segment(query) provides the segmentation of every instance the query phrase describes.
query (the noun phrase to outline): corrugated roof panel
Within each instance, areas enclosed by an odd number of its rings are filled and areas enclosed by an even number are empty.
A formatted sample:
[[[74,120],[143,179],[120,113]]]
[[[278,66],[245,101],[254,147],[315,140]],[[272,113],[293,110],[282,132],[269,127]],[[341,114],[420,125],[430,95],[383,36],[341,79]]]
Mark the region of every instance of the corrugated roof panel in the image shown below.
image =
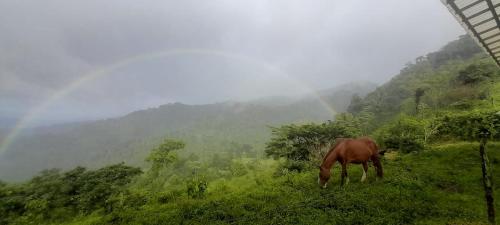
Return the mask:
[[[470,5],[470,3],[473,3],[471,1],[467,0],[456,0],[455,3],[459,8],[462,8],[466,6]]]
[[[468,18],[468,21],[472,22],[470,23],[475,25],[492,17],[492,15],[491,11],[486,11],[488,12],[485,12],[479,15],[472,18]]]
[[[493,43],[499,40],[500,40],[500,35],[496,34],[495,35],[489,36],[485,38],[483,38],[484,42],[487,44]]]
[[[491,46],[491,50],[495,52],[499,50],[500,50],[500,43],[496,43],[498,44],[492,44]]]
[[[486,38],[497,34],[500,34],[500,30],[496,26],[494,27],[489,28],[491,29],[487,29],[483,31],[478,30],[478,32],[482,38]]]
[[[468,17],[473,16],[475,14],[479,13],[481,14],[485,12],[485,10],[488,10],[488,6],[486,2],[482,1],[482,2],[464,10],[463,11],[465,16]]]
[[[483,24],[475,26],[477,31],[480,32],[481,32],[493,27],[498,28],[495,20],[491,20]]]

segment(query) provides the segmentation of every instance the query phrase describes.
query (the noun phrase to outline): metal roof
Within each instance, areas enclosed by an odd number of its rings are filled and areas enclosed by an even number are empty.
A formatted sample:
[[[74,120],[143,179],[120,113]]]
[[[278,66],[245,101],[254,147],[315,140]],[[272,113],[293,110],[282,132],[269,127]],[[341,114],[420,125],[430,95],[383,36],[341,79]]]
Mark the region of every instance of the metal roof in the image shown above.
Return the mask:
[[[500,21],[499,17],[500,11],[500,0],[440,0],[446,5],[450,11],[462,25],[466,30],[478,43],[496,62],[500,67]]]

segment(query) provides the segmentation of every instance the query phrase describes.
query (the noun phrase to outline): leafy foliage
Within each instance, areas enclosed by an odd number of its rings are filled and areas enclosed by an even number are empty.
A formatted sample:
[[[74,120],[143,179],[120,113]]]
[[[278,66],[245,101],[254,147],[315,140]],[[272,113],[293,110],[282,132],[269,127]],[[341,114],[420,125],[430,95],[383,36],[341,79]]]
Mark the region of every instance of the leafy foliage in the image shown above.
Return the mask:
[[[179,150],[184,148],[186,144],[180,141],[166,139],[157,147],[153,149],[152,149],[150,154],[146,160],[147,161],[152,163],[152,171],[156,172],[160,169],[164,168],[175,161],[177,157],[176,156],[176,155],[173,151]]]
[[[285,176],[278,177],[272,176],[277,162],[270,160],[261,162],[258,169],[247,175],[211,182],[202,197],[192,197],[170,190],[159,193],[141,191],[141,186],[116,193],[109,201],[109,211],[98,211],[89,215],[80,215],[60,221],[67,224],[290,224],[458,224],[482,224],[486,221],[481,192],[480,180],[476,177],[482,168],[464,166],[464,162],[476,163],[480,160],[475,151],[469,149],[477,147],[477,143],[459,143],[450,145],[435,146],[430,150],[415,154],[399,155],[393,160],[386,160],[384,164],[387,175],[383,180],[375,181],[373,172],[369,169],[368,184],[353,180],[347,187],[341,188],[332,184],[326,190],[319,189],[315,181],[317,174],[317,170],[308,170],[301,173],[290,173]],[[360,167],[351,167],[350,178],[361,177],[362,171]],[[44,219],[34,219],[30,221],[38,224],[51,223]],[[491,154],[492,162],[500,161],[499,154]],[[488,149],[497,149],[500,145],[497,143],[488,145]],[[340,178],[333,176],[331,182],[338,183]],[[500,164],[496,163],[492,165],[497,171]],[[333,174],[339,174],[339,168],[335,168]],[[500,179],[500,174],[496,174],[494,179]]]
[[[78,213],[87,214],[95,210],[104,208],[107,204],[107,199],[114,194],[124,189],[126,184],[130,183],[133,177],[141,173],[140,169],[127,166],[123,164],[115,164],[95,170],[87,170],[82,167],[78,167],[72,170],[62,173],[58,170],[49,170],[43,171],[25,184],[11,186],[9,185],[1,187],[0,192],[0,222],[5,223],[34,220],[41,221],[41,220],[54,221],[64,220],[70,218]]]
[[[266,149],[265,151],[268,156],[272,156],[276,158],[283,157],[289,160],[300,161],[306,161],[310,160],[314,157],[318,158],[321,154],[323,150],[333,144],[337,138],[357,136],[358,133],[354,128],[343,125],[342,122],[332,122],[331,121],[321,124],[312,124],[298,125],[292,124],[279,127],[273,127],[271,140],[266,145]]]
[[[397,119],[390,123],[384,126],[378,130],[376,136],[380,143],[383,148],[392,149],[400,151],[406,153],[415,151],[419,151],[423,150],[424,146],[424,125],[419,121],[411,117],[402,115]]]
[[[451,42],[446,45],[439,51],[427,54],[426,58],[427,58],[430,64],[435,68],[436,68],[451,60],[456,59],[467,59],[480,52],[481,50],[470,36],[466,35],[461,35],[458,40]]]
[[[463,70],[459,72],[457,77],[456,79],[460,84],[465,85],[469,85],[476,84],[482,81],[483,81],[497,77],[499,72],[495,66],[490,64],[486,64],[482,63],[483,64],[474,64],[470,65]]]
[[[461,82],[456,82],[461,77],[480,77],[482,81],[486,77],[496,78],[499,71],[493,61],[487,58],[481,53],[480,49],[470,37],[466,36],[461,36],[459,40],[450,43],[444,47],[439,51],[417,58],[416,63],[409,63],[402,69],[400,73],[391,79],[391,81],[383,85],[362,99],[354,98],[349,108],[349,112],[356,116],[364,111],[372,113],[374,117],[371,131],[380,126],[390,121],[402,112],[408,114],[417,114],[421,111],[430,110],[438,110],[444,107],[450,107],[461,110],[470,108],[475,106],[471,102],[479,99],[484,91],[477,87],[472,88],[468,85],[464,86]]]
[[[203,198],[206,193],[208,184],[206,180],[204,178],[197,176],[194,177],[188,181],[187,186],[187,193],[189,197],[194,198]]]
[[[448,138],[452,137],[457,138],[463,140],[478,140],[483,130],[487,131],[491,136],[494,140],[500,140],[500,111],[492,110],[487,111],[483,110],[476,110],[462,113],[444,115],[440,120],[445,125],[440,127],[438,134],[443,138]]]

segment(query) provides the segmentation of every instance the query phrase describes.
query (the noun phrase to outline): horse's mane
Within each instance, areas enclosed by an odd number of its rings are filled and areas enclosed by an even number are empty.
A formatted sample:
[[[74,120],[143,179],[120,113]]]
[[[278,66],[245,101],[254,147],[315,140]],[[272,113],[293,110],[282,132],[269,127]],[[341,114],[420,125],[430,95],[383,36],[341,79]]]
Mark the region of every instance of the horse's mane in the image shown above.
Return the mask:
[[[348,139],[349,138],[336,138],[335,143],[330,149],[326,155],[324,156],[323,161],[327,159],[331,154],[333,154],[334,151],[339,144]]]

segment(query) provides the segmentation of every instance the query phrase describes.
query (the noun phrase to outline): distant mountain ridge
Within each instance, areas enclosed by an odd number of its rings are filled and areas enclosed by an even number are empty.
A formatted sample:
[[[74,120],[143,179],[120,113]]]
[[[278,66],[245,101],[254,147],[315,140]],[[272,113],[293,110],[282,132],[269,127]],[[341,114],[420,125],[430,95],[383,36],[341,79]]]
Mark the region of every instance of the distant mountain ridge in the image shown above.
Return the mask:
[[[78,165],[89,167],[97,167],[112,163],[124,161],[133,165],[143,165],[144,159],[151,148],[163,138],[177,138],[183,140],[187,143],[187,147],[183,154],[195,153],[200,156],[209,155],[233,143],[252,145],[254,149],[260,152],[269,134],[268,126],[274,126],[294,122],[307,122],[331,120],[334,115],[324,106],[325,102],[338,112],[346,111],[353,94],[365,95],[375,89],[375,84],[367,83],[355,87],[345,88],[341,86],[331,89],[320,91],[321,99],[316,96],[309,96],[299,99],[293,99],[281,97],[274,97],[245,102],[228,102],[200,105],[188,105],[180,103],[172,103],[153,108],[133,112],[122,117],[90,122],[83,122],[50,126],[38,128],[19,138],[0,158],[0,179],[13,180],[18,180],[26,178],[43,169],[56,168],[71,168]]]

